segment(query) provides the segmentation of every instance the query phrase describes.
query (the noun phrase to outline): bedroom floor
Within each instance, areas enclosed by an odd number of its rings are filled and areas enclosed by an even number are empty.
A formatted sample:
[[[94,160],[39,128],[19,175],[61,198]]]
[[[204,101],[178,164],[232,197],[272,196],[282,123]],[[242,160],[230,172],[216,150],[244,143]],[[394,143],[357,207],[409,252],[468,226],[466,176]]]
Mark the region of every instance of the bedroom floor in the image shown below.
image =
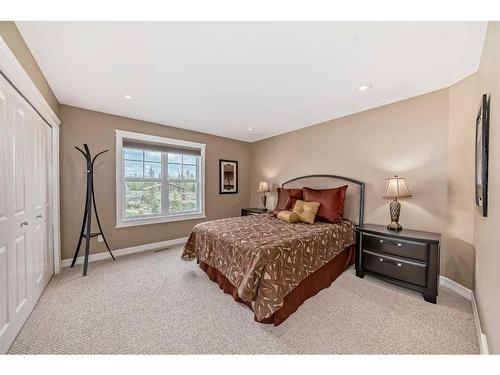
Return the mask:
[[[104,261],[89,264],[89,276],[81,278],[81,266],[65,270],[52,279],[31,315],[8,352],[14,354],[228,354],[452,354],[479,353],[470,301],[445,288],[441,288],[437,305],[426,303],[419,294],[390,285],[369,277],[362,279],[356,278],[353,267],[343,273],[331,286],[305,302],[289,319],[277,327],[256,323],[250,310],[224,293],[192,262],[180,261],[181,247],[176,247],[166,251],[142,253],[118,258],[116,262]]]

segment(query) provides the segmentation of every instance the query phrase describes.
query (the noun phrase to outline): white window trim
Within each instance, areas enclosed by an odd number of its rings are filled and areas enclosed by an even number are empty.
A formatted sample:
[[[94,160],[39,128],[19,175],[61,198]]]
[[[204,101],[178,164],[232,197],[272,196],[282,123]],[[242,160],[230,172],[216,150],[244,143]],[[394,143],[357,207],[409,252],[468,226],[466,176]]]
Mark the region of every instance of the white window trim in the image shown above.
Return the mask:
[[[206,218],[205,213],[205,144],[144,134],[120,130],[116,129],[116,223],[116,228],[171,222]],[[123,186],[123,170],[122,151],[124,138],[145,141],[181,146],[201,149],[199,174],[200,172],[200,179],[199,184],[200,192],[199,196],[200,202],[200,212],[192,213],[184,213],[166,216],[157,217],[142,217],[127,219],[123,218],[124,191]]]

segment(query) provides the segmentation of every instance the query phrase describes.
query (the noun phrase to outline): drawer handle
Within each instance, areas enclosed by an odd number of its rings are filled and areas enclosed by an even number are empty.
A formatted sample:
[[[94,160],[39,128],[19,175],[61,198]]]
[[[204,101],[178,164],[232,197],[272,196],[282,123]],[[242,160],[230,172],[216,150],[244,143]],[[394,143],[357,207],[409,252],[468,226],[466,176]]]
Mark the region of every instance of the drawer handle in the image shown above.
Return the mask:
[[[397,243],[397,246],[400,247],[403,245],[401,243]],[[387,242],[387,244],[394,245],[394,243],[392,242]],[[379,242],[383,244],[384,242],[384,241],[380,239]]]
[[[20,227],[26,226],[29,224],[27,223],[29,222],[25,221],[20,223]]]
[[[402,264],[398,262],[393,262],[389,261],[386,263],[393,264],[397,265],[397,267],[401,267],[402,265]],[[384,259],[383,258],[379,258],[380,263],[381,262],[384,262]]]
[[[40,214],[36,216],[36,219],[42,218],[42,215]]]

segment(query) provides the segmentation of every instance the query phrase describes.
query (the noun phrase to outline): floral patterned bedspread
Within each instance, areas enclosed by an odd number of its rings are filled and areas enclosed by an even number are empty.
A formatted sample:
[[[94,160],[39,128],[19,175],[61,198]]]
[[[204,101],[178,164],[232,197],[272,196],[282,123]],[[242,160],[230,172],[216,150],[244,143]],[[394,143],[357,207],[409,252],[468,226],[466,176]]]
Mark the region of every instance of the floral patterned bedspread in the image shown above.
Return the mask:
[[[251,303],[257,319],[261,320],[271,316],[282,307],[284,298],[290,292],[304,279],[330,261],[347,247],[355,243],[355,225],[347,221],[343,221],[337,224],[318,222],[312,225],[301,223],[287,223],[276,218],[271,214],[261,214],[203,222],[195,226],[184,248],[181,259],[188,260],[197,259],[217,269],[236,287],[240,298]]]

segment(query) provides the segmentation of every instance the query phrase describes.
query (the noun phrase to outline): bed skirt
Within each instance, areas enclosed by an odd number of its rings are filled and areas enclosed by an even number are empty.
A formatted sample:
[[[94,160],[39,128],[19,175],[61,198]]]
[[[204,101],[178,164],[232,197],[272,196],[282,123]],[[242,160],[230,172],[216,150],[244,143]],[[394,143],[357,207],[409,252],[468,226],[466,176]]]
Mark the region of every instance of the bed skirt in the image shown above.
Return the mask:
[[[285,296],[283,305],[281,309],[275,311],[273,315],[260,321],[254,316],[255,321],[268,324],[272,323],[276,326],[280,324],[296,311],[303,302],[309,298],[315,295],[320,291],[330,286],[333,281],[351,265],[355,262],[355,245],[351,245],[345,249],[329,262],[312,274],[300,282],[298,286]],[[224,292],[231,295],[235,301],[240,302],[251,308],[251,303],[242,300],[237,293],[237,288],[232,285],[227,278],[216,269],[205,263],[199,261],[200,268],[202,268],[212,281],[216,282]]]

